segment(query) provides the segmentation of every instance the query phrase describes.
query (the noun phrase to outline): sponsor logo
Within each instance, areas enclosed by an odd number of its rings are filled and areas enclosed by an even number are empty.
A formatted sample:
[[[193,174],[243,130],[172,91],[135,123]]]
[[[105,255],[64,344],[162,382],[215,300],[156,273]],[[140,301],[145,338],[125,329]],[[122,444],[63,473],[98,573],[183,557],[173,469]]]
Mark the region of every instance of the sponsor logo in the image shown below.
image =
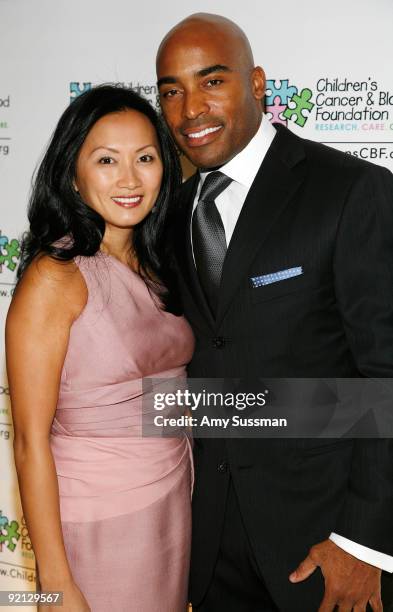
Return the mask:
[[[0,578],[3,577],[31,582],[35,582],[36,578],[36,573],[34,567],[34,556],[24,517],[22,516],[20,520],[11,519],[3,514],[0,509]]]
[[[3,515],[2,510],[0,510],[0,554],[9,551],[13,553],[19,549],[23,552],[21,553],[28,558],[32,558],[32,547],[29,535],[27,529],[24,517],[22,516],[20,520],[11,519],[7,516]]]
[[[2,234],[0,229],[0,273],[4,272],[3,271],[4,267],[13,272],[14,272],[17,266],[17,263],[20,257],[20,241],[14,238],[10,239],[6,236]]]
[[[273,122],[287,125],[289,121],[294,123],[300,127],[304,127],[315,104],[312,100],[313,93],[311,89],[307,88],[299,90],[297,86],[290,84],[289,79],[273,80],[267,80],[265,101],[268,118]]]
[[[3,547],[6,547],[9,551],[14,552],[21,537],[20,528],[18,521],[14,520],[9,520],[9,518],[3,515],[1,510],[0,512],[0,553],[3,552]]]
[[[70,102],[71,102],[83,93],[90,90],[92,87],[92,83],[90,82],[83,82],[82,84],[78,82],[71,82],[70,85]]]
[[[0,298],[10,298],[12,297],[15,285],[15,272],[21,255],[20,248],[20,243],[18,239],[14,238],[10,238],[2,233],[0,229]],[[5,390],[1,390],[1,394],[7,393]]]
[[[153,106],[159,109],[159,101],[158,90],[156,84],[152,84],[136,82],[118,82],[113,84],[131,89],[149,100]],[[87,82],[70,82],[69,86],[70,96],[70,103],[79,96],[92,88],[96,84],[89,81]]]
[[[382,123],[391,121],[390,113],[393,103],[393,92],[381,87],[378,81],[369,78],[359,81],[336,77],[332,78],[324,77],[317,79],[313,90],[307,87],[300,90],[287,79],[275,80],[267,80],[266,87],[266,111],[272,121],[286,124],[290,121],[299,126],[304,127],[311,115],[315,114],[316,129],[332,129],[331,127],[318,122],[353,122],[349,125],[334,125],[334,129],[349,131],[360,129],[367,131],[381,131],[393,129],[393,123]]]

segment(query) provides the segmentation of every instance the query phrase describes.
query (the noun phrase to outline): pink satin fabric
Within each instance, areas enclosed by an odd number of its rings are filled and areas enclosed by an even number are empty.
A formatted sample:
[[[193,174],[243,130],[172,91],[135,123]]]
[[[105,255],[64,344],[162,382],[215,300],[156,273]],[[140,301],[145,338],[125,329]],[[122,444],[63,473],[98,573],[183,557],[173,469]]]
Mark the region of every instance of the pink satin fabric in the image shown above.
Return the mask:
[[[142,418],[152,420],[154,411],[142,384],[143,377],[172,380],[174,387],[185,377],[185,366],[191,358],[194,342],[191,330],[185,319],[162,311],[140,277],[114,258],[101,254],[91,258],[79,258],[77,262],[88,288],[88,302],[81,315],[73,324],[61,379],[59,399],[51,434],[51,445],[58,477],[62,526],[67,554],[75,580],[86,597],[93,612],[155,612],[185,612],[190,548],[192,468],[190,444],[186,437],[170,438],[143,437]]]

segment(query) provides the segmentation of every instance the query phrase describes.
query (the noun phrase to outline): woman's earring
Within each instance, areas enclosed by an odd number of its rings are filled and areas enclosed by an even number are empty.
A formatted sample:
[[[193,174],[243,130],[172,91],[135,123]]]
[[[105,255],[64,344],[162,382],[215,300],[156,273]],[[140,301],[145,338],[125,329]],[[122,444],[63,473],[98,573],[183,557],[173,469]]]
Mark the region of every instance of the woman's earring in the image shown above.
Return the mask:
[[[151,210],[151,214],[155,214],[157,212],[157,208],[158,207],[154,206],[153,207]]]

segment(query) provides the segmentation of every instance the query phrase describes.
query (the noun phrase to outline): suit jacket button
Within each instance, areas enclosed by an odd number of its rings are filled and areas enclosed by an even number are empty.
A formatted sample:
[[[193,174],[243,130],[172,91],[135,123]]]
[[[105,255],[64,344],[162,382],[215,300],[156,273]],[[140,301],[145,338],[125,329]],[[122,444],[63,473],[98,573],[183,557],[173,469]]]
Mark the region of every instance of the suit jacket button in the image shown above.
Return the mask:
[[[224,347],[225,343],[225,338],[221,336],[219,336],[214,338],[213,339],[213,344],[214,348],[220,349]]]
[[[229,468],[227,461],[223,460],[218,464],[218,468],[217,468],[219,473],[226,473],[228,470],[228,466]]]

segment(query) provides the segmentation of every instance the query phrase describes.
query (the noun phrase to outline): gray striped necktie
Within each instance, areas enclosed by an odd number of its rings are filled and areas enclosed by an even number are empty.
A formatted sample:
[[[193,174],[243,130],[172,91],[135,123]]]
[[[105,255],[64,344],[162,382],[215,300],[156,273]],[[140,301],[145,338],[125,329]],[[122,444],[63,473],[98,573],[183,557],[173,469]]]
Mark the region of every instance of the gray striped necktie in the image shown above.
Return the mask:
[[[221,217],[216,207],[215,200],[228,186],[233,180],[218,170],[207,175],[202,187],[198,203],[194,211],[192,221],[192,236],[194,257],[199,279],[213,314],[215,314],[217,306],[223,265],[227,248],[225,232]]]

